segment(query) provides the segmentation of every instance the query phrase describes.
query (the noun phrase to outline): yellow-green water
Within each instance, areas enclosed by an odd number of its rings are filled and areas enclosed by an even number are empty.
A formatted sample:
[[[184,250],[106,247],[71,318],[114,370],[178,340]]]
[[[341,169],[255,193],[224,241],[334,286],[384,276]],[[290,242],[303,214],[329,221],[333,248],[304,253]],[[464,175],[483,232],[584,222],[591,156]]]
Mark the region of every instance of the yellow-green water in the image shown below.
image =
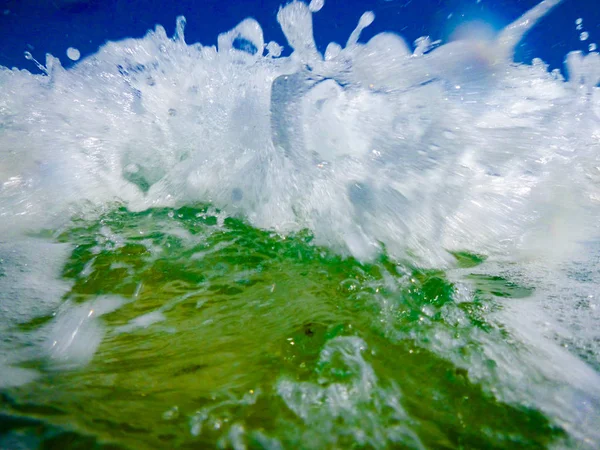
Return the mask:
[[[38,238],[68,243],[74,246],[61,275],[73,285],[64,302],[91,304],[99,297],[118,296],[126,303],[99,319],[107,332],[89,364],[70,366],[68,360],[44,358],[25,364],[43,372],[41,379],[0,393],[0,448],[36,448],[355,448],[544,448],[565,438],[566,433],[529,404],[499,401],[495,361],[486,357],[481,341],[490,340],[512,348],[511,334],[489,317],[507,301],[518,301],[532,292],[502,279],[473,275],[474,294],[469,301],[459,301],[455,287],[442,271],[424,271],[382,255],[372,264],[363,264],[311,244],[309,232],[285,237],[256,229],[237,219],[225,218],[207,206],[133,212],[117,208],[96,222],[76,221],[67,230],[51,231]],[[20,334],[36,333],[56,320],[50,316],[19,324]],[[483,256],[456,253],[457,264],[467,269],[483,262]],[[474,376],[457,360],[475,360],[486,375]],[[457,342],[447,354],[435,350],[441,335]]]

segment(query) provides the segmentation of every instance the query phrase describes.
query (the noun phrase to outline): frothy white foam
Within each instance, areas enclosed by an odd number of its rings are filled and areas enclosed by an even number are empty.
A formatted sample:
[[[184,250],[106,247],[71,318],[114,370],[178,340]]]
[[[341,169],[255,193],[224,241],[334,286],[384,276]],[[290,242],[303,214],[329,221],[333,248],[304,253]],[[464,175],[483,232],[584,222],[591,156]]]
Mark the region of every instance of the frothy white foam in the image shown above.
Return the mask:
[[[51,218],[67,218],[77,206],[122,200],[135,209],[197,201],[210,201],[231,212],[241,212],[256,225],[284,231],[308,226],[321,242],[350,252],[360,258],[371,258],[383,245],[398,257],[408,250],[426,264],[443,264],[446,249],[465,248],[486,252],[511,252],[538,239],[537,252],[549,243],[532,230],[550,226],[548,216],[568,201],[574,210],[597,211],[597,180],[593,177],[598,145],[597,84],[600,73],[597,54],[569,55],[570,84],[547,72],[543,65],[517,66],[508,57],[521,36],[557,2],[547,0],[505,29],[496,41],[458,40],[415,57],[401,37],[390,33],[378,34],[366,44],[357,44],[360,31],[374,20],[373,13],[364,13],[344,49],[331,43],[324,58],[317,52],[312,33],[312,12],[306,4],[294,1],[280,10],[277,17],[294,52],[288,58],[279,58],[281,45],[271,42],[266,47],[260,25],[250,18],[218,38],[218,48],[184,43],[185,19],[179,18],[173,40],[159,27],[144,38],[110,43],[69,71],[62,68],[58,60],[48,56],[45,77],[8,69],[0,71],[2,127],[0,142],[2,150],[0,214],[3,232]],[[586,213],[573,223],[567,217],[563,229],[586,228]],[[562,190],[560,202],[553,199],[556,188]],[[587,96],[581,97],[579,85],[586,86]],[[18,223],[6,219],[19,215]]]
[[[166,320],[166,318],[161,311],[152,311],[152,312],[144,314],[133,319],[127,324],[116,329],[117,332],[130,332],[142,328],[146,328],[156,323]]]
[[[400,402],[401,394],[395,386],[385,387],[380,384],[371,365],[363,358],[362,353],[368,349],[365,342],[356,337],[338,337],[328,342],[321,352],[318,367],[325,368],[319,371],[319,383],[301,382],[285,379],[278,383],[277,392],[291,411],[309,426],[309,431],[303,435],[304,442],[310,447],[338,446],[337,438],[341,435],[350,435],[358,445],[376,448],[381,448],[394,443],[410,448],[424,448],[417,435],[410,430],[408,415],[403,409]],[[373,417],[374,413],[385,415],[385,421],[379,417]],[[352,376],[340,377],[338,373],[353,374]]]
[[[46,344],[52,358],[62,366],[75,367],[89,363],[103,339],[104,329],[98,317],[116,310],[126,301],[118,297],[107,297],[103,296],[81,305],[76,305],[69,302],[63,303],[59,309],[56,317],[49,326],[48,336]]]
[[[40,239],[30,238],[22,238],[16,241],[6,242],[0,238],[0,387],[26,384],[37,377],[37,370],[20,368],[20,363],[42,355],[41,345],[31,345],[32,343],[41,344],[42,338],[34,332],[19,332],[18,324],[25,324],[35,318],[50,316],[57,310],[63,296],[70,288],[70,284],[59,279],[63,264],[70,250],[70,246],[63,244],[53,244]]]

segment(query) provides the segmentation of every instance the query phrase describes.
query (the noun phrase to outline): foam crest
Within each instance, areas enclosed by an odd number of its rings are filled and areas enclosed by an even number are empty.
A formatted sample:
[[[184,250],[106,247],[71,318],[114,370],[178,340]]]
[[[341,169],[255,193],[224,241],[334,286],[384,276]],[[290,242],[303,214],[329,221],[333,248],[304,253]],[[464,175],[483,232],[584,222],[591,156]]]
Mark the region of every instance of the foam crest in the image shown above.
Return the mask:
[[[312,14],[309,8],[305,3],[298,1],[294,1],[280,9],[277,15],[277,19],[288,42],[295,52],[297,56],[306,61],[314,60],[319,58],[314,39],[313,34]]]
[[[504,58],[511,58],[515,48],[522,39],[525,34],[541,19],[562,2],[562,0],[544,0],[524,14],[518,19],[505,28],[500,34],[497,40],[497,44],[499,51],[499,55]]]
[[[593,88],[600,83],[600,55],[596,52],[591,52],[586,55],[579,51],[578,51],[568,53],[566,61],[571,81],[575,87],[582,86],[587,88],[590,94],[593,92]]]
[[[255,225],[284,231],[309,227],[320,242],[367,260],[380,251],[382,244],[398,258],[408,251],[426,265],[444,264],[447,249],[464,248],[485,252],[509,252],[532,243],[525,238],[548,223],[546,212],[561,207],[549,199],[557,178],[570,180],[563,192],[576,209],[594,211],[596,183],[581,172],[596,164],[597,134],[597,56],[570,54],[571,84],[583,83],[590,88],[592,107],[582,108],[580,100],[563,80],[547,72],[543,65],[515,66],[497,52],[510,54],[516,41],[559,1],[545,1],[504,30],[495,42],[455,41],[415,56],[399,35],[379,33],[366,44],[358,44],[359,33],[375,19],[372,13],[364,13],[344,48],[332,43],[323,58],[316,49],[312,28],[312,12],[321,8],[296,1],[281,8],[277,17],[293,52],[289,58],[278,58],[281,46],[273,41],[266,46],[260,24],[249,18],[218,38],[218,49],[184,42],[185,19],[179,17],[173,39],[160,26],[143,38],[108,44],[70,70],[64,70],[57,59],[48,56],[45,77],[4,69],[0,72],[3,163],[0,168],[3,185],[0,200],[2,218],[18,214],[19,227],[2,221],[7,232],[43,219],[63,220],[83,205],[100,206],[117,199],[135,209],[208,200],[230,212],[244,214]]]
[[[375,18],[375,14],[369,11],[364,13],[360,18],[358,24],[349,37],[346,46],[347,48],[351,47],[356,46],[361,33],[365,28],[372,24]]]
[[[262,29],[258,23],[253,19],[246,19],[232,30],[227,33],[219,34],[218,41],[218,48],[219,52],[229,52],[234,50],[234,45],[237,40],[245,52],[255,56],[257,58],[263,55],[264,41]]]

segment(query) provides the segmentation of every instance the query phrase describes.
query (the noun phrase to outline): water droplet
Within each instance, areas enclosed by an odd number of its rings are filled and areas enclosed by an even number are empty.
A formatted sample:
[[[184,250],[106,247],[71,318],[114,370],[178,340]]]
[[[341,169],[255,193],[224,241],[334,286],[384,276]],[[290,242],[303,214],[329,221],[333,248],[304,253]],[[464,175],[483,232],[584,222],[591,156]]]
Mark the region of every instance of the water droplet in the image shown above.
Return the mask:
[[[66,52],[66,53],[70,60],[76,61],[80,59],[80,52],[78,49],[71,47],[69,47]]]
[[[583,23],[583,19],[582,18],[578,18],[577,20],[576,18],[575,24],[578,25],[582,24]]]
[[[363,14],[359,20],[359,25],[365,27],[370,26],[373,22],[375,18],[375,16],[373,12],[372,11],[368,11],[364,13]]]
[[[590,43],[588,48],[589,52],[593,52],[597,50],[597,45],[594,43]]]
[[[578,24],[576,27],[576,30],[581,31],[583,29],[583,25],[582,24]]]
[[[173,38],[173,40],[183,43],[185,43],[184,32],[186,24],[186,20],[184,16],[178,16],[176,19],[176,25],[175,32]]]
[[[309,5],[309,10],[314,13],[320,11],[324,5],[325,1],[323,0],[312,0]]]
[[[580,35],[580,40],[582,41],[586,41],[589,37],[589,33],[584,31]]]

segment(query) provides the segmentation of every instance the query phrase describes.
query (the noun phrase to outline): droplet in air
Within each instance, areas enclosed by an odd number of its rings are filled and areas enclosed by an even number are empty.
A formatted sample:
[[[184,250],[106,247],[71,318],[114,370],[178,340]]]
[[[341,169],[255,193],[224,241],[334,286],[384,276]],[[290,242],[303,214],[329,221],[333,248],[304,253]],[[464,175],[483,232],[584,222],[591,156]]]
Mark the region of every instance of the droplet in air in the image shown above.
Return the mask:
[[[309,10],[314,13],[320,11],[324,5],[325,1],[326,0],[312,0],[309,5]]]
[[[363,14],[359,21],[359,25],[363,27],[366,27],[372,24],[375,18],[374,12],[368,11],[364,13]]]
[[[373,23],[375,16],[372,11],[368,11],[363,13],[359,20],[358,24],[354,30],[351,34],[347,41],[346,46],[348,48],[356,45],[363,29],[367,27]]]
[[[68,58],[74,61],[76,61],[80,59],[80,52],[78,49],[71,47],[69,47],[66,52]]]
[[[577,20],[576,18],[575,24],[577,25],[581,25],[583,23],[583,19],[582,18],[578,18]]]
[[[46,67],[39,63],[32,55],[29,51],[25,51],[24,53],[24,57],[28,60],[29,60],[33,61],[38,68],[38,69],[47,74],[49,73]]]
[[[589,33],[584,31],[580,35],[580,40],[582,41],[586,41],[589,37]]]
[[[588,47],[589,52],[593,52],[597,50],[597,45],[594,43],[590,43]]]
[[[173,38],[174,41],[182,43],[186,43],[185,42],[184,32],[186,24],[186,20],[184,16],[178,16],[176,19],[176,25],[175,32]]]

